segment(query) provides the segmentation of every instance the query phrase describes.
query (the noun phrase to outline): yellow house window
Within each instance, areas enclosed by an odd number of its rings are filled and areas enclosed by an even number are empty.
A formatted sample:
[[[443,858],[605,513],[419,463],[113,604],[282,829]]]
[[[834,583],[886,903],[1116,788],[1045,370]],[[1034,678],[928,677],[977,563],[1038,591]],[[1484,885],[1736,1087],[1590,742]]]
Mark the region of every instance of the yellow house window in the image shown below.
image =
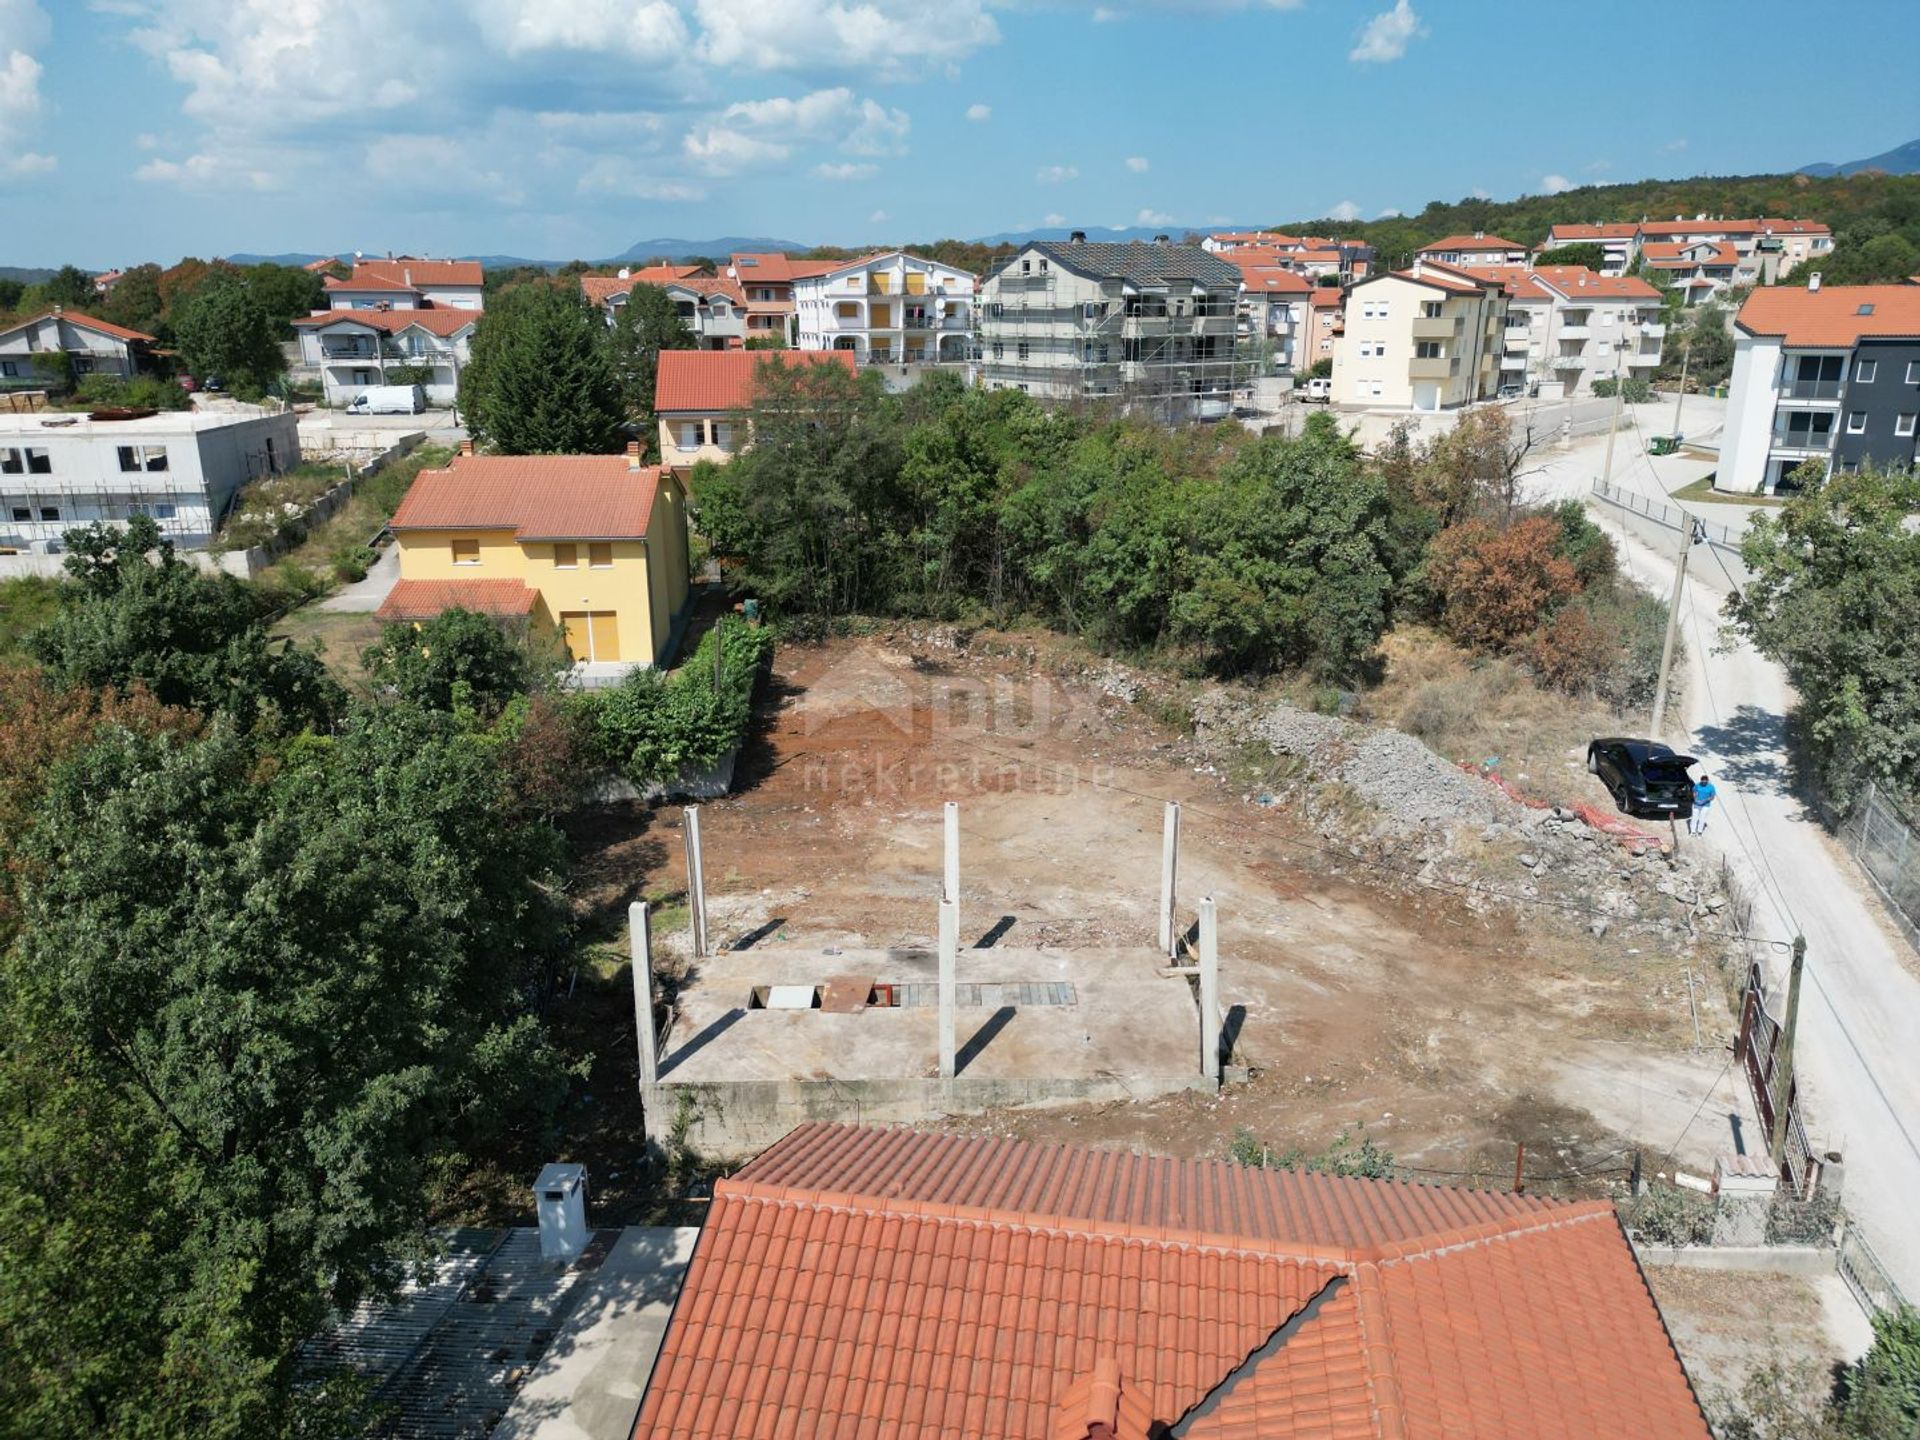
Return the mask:
[[[611,568],[613,560],[611,543],[590,543],[589,548],[589,562],[590,568]]]
[[[453,565],[480,565],[479,543],[477,539],[453,539],[451,543],[451,556]]]
[[[556,568],[569,569],[578,568],[578,547],[573,544],[555,544],[554,549],[554,564]]]

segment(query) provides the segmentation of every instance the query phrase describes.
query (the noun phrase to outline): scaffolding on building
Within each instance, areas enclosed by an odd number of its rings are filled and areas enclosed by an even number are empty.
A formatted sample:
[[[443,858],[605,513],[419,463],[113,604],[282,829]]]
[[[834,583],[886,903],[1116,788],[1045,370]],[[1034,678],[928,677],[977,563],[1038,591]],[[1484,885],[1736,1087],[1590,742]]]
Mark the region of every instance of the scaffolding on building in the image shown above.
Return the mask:
[[[991,297],[982,305],[982,377],[989,385],[1020,388],[1042,399],[1106,402],[1171,423],[1224,417],[1253,380],[1258,363],[1250,338],[1241,334],[1238,286],[1231,291],[1196,281],[1140,284],[1113,276],[1097,280],[1102,298],[1072,301],[1062,298],[1056,272],[1051,267],[1034,274],[1001,273],[988,281]]]

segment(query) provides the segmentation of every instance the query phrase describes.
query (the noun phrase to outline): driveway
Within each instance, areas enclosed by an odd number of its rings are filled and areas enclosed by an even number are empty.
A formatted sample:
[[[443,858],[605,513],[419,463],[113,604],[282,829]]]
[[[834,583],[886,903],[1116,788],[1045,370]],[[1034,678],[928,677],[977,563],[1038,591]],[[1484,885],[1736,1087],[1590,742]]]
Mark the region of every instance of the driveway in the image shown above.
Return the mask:
[[[377,610],[385,601],[400,577],[398,546],[389,544],[381,552],[363,580],[349,584],[320,602],[317,608],[327,611],[365,613]]]
[[[1913,951],[1891,925],[1864,877],[1793,791],[1785,722],[1794,698],[1783,671],[1743,642],[1720,634],[1727,583],[1713,566],[1693,565],[1681,610],[1687,654],[1682,733],[1667,737],[1704,761],[1721,794],[1708,835],[1703,843],[1722,854],[1756,899],[1754,931],[1769,941],[1765,964],[1783,1008],[1789,942],[1797,932],[1808,940],[1796,1059],[1806,1101],[1809,1138],[1817,1150],[1841,1150],[1847,1161],[1846,1203],[1907,1296],[1920,1296],[1920,1225],[1915,1222],[1912,1197],[1920,1193],[1920,1047],[1912,1043],[1920,1013],[1920,987]],[[1672,591],[1673,563],[1613,526],[1603,509],[1592,512],[1616,538],[1623,564],[1640,585],[1664,597]]]

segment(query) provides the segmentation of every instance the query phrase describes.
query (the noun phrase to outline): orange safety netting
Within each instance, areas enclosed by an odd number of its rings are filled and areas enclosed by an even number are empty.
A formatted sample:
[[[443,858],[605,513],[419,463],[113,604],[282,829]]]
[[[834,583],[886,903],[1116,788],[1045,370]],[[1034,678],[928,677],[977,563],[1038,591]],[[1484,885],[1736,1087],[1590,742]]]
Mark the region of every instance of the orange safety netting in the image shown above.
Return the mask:
[[[1636,854],[1663,848],[1667,841],[1655,832],[1651,832],[1620,815],[1583,802],[1577,802],[1568,807],[1587,826],[1613,837]],[[1461,769],[1498,787],[1512,799],[1531,808],[1541,809],[1552,808],[1552,803],[1526,793],[1498,772],[1484,765],[1459,761]]]

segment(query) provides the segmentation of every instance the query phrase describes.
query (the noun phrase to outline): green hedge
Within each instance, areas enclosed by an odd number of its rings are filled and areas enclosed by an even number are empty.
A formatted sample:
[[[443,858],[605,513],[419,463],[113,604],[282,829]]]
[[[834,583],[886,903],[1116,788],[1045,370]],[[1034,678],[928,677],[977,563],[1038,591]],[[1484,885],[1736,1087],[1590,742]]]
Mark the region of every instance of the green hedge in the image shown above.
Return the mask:
[[[757,678],[774,641],[769,630],[730,619],[712,629],[680,667],[664,675],[657,670],[635,670],[612,689],[582,693],[573,701],[601,761],[639,787],[670,781],[685,772],[708,769],[741,744],[748,726]],[[721,648],[719,685],[715,685],[715,647]]]

